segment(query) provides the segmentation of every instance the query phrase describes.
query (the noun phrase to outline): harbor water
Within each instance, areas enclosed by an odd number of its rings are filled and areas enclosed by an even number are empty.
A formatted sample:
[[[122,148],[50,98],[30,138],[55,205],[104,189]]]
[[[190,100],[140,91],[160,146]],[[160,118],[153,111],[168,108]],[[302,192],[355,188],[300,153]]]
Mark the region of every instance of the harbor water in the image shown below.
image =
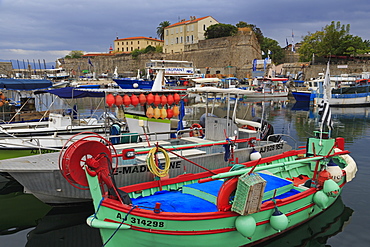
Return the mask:
[[[369,228],[370,216],[368,208],[370,204],[370,186],[369,182],[370,168],[367,164],[370,154],[370,107],[346,108],[335,108],[331,108],[334,125],[331,137],[344,137],[346,142],[345,146],[351,153],[358,166],[358,171],[354,180],[344,186],[341,196],[334,205],[317,217],[286,233],[259,246],[321,246],[344,247],[351,246],[362,247],[369,246],[370,240]],[[86,223],[86,217],[94,213],[91,203],[64,207],[52,207],[41,202],[32,195],[23,193],[23,188],[17,182],[0,176],[0,246],[19,247],[23,246],[32,247],[52,246],[85,247],[102,246],[99,231],[88,227]],[[293,137],[285,139],[293,146],[302,146],[306,144],[306,139],[319,126],[317,109],[305,105],[301,106],[289,100],[253,102],[241,102],[237,113],[251,117],[262,117],[274,126],[275,133],[280,133]],[[194,105],[186,107],[186,113],[190,118],[197,119],[204,111],[204,105]],[[225,104],[221,103],[217,110],[226,110]]]

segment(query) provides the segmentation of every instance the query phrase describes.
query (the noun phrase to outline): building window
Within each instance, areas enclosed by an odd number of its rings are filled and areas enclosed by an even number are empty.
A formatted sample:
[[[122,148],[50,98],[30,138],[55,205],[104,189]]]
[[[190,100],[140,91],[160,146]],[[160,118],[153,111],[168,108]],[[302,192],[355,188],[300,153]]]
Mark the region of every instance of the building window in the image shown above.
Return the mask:
[[[140,44],[140,41],[138,41],[138,44]]]
[[[181,25],[180,29],[180,33],[184,32],[183,31],[183,27]]]
[[[206,29],[206,25],[203,25],[203,29],[205,32]]]
[[[176,44],[180,43],[179,42],[178,37],[176,37]]]
[[[133,41],[131,41],[131,46],[133,43]]]
[[[131,47],[131,51],[133,51],[133,47]]]
[[[183,37],[180,37],[180,43],[183,43]]]
[[[128,45],[128,41],[127,40],[126,45]]]
[[[166,36],[168,36],[168,30],[166,30]]]
[[[129,51],[129,49],[130,48],[126,47],[126,51]]]

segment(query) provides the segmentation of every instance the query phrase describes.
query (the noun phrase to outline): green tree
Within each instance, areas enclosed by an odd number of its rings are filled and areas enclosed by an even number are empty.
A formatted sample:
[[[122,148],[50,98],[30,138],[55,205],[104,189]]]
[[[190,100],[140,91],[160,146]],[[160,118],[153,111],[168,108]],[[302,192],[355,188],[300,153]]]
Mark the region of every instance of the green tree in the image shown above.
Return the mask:
[[[149,45],[145,48],[144,53],[155,52],[156,52],[156,47]]]
[[[270,38],[264,37],[262,42],[261,45],[261,49],[264,53],[263,58],[265,58],[268,56],[271,58],[272,62],[276,64],[280,64],[283,63],[285,56],[285,54],[277,41]],[[268,53],[270,52],[271,54]]]
[[[172,24],[168,21],[162,21],[157,28],[157,32],[156,32],[160,40],[164,40],[164,31],[165,27],[167,27],[171,25]]]
[[[81,58],[84,53],[83,51],[75,50],[74,50],[69,53],[69,54],[64,57],[66,58]]]
[[[308,33],[308,35],[304,36],[300,49],[299,47],[300,59],[302,61],[310,61],[313,55],[313,54],[318,57],[323,57],[331,55],[341,56],[346,55],[355,55],[364,53],[369,51],[368,41],[363,41],[360,37],[351,35],[349,34],[350,28],[349,24],[345,25],[341,25],[339,21],[336,22],[332,21],[330,25],[326,25],[322,30],[314,33]]]
[[[247,27],[251,29],[255,34],[260,45],[262,44],[264,37],[262,31],[257,26],[253,24],[249,24],[245,22],[241,21],[238,21],[240,22],[236,24],[236,27],[239,28]]]
[[[222,37],[233,36],[237,34],[238,30],[239,29],[235,26],[230,24],[224,24],[218,23],[220,24],[216,24],[209,26],[205,32],[205,35],[206,39],[209,39]]]
[[[162,51],[163,51],[161,46],[153,47],[155,46],[148,45],[146,48],[142,49],[136,49],[131,52],[131,54],[134,59],[138,57],[139,55],[147,53],[156,53],[154,52],[162,53]]]

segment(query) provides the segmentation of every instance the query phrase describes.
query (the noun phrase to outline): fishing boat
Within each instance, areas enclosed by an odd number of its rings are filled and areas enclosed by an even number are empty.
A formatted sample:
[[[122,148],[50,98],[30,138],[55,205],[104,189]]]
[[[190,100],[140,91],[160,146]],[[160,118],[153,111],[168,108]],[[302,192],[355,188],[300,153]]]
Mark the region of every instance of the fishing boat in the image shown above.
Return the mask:
[[[285,141],[271,137],[268,141],[264,128],[262,137],[259,131],[255,130],[238,128],[235,123],[231,123],[228,119],[215,117],[207,117],[205,126],[212,126],[208,129],[194,126],[183,131],[181,136],[164,140],[154,139],[162,134],[168,136],[168,133],[148,133],[142,136],[135,133],[128,133],[107,138],[103,136],[90,133],[81,133],[64,142],[64,148],[74,143],[76,139],[83,138],[104,143],[110,140],[115,143],[114,147],[120,154],[126,153],[132,154],[131,159],[119,159],[119,170],[116,175],[116,181],[118,186],[130,185],[135,183],[152,181],[153,177],[147,168],[146,155],[158,144],[170,149],[176,153],[169,156],[169,160],[166,161],[165,157],[161,157],[162,162],[169,162],[172,176],[180,175],[187,172],[198,173],[202,171],[200,167],[189,165],[193,162],[209,169],[215,169],[228,166],[236,161],[243,162],[250,161],[254,155],[265,157],[278,154],[291,149]],[[24,157],[17,156],[9,157],[5,160],[0,160],[0,172],[8,174],[24,186],[26,192],[31,193],[44,202],[50,204],[62,204],[75,203],[92,200],[89,192],[85,190],[80,190],[68,184],[63,178],[63,174],[59,173],[58,159],[60,149],[48,148],[41,152],[35,144],[32,149],[23,151],[29,153]],[[260,123],[246,120],[241,123],[262,127]],[[225,137],[225,133],[233,133],[228,138]],[[176,154],[186,158],[179,158]],[[206,138],[201,138],[204,133]],[[58,142],[58,137],[53,140]]]
[[[292,91],[292,94],[297,102],[305,101],[307,102],[311,102],[315,105],[319,104],[324,94],[329,95],[328,100],[331,106],[348,107],[359,106],[363,106],[370,105],[370,86],[367,79],[363,79],[355,80],[355,77],[330,77],[329,63],[328,64],[325,75],[313,80],[307,82],[308,86],[307,90],[300,90]]]
[[[148,90],[152,89],[153,85],[155,81],[154,77],[157,78],[158,69],[160,71],[164,70],[163,75],[159,79],[161,80],[161,84],[164,88],[167,84],[170,85],[178,86],[179,79],[177,80],[172,79],[164,79],[167,77],[188,77],[194,75],[194,70],[193,63],[188,61],[166,60],[152,60],[146,64],[147,78],[140,78],[139,73],[137,77],[129,78],[122,78],[118,77],[112,79],[123,89],[143,89]],[[176,82],[173,84],[173,80]]]
[[[288,80],[284,78],[261,78],[259,79],[255,78],[253,85],[246,87],[239,87],[233,82],[236,80],[228,80],[226,77],[223,82],[223,80],[216,78],[202,78],[198,79],[193,79],[195,86],[187,89],[188,93],[193,94],[198,94],[202,93],[207,94],[213,94],[214,96],[209,95],[208,98],[215,99],[226,99],[230,97],[230,95],[236,95],[236,99],[269,99],[287,97],[289,92],[288,88],[284,84],[282,84]]]
[[[155,150],[146,159],[152,160],[150,170],[157,179],[154,181],[135,184],[118,188],[115,184],[114,175],[116,171],[115,156],[109,148],[97,142],[88,144],[83,140],[75,143],[82,148],[67,148],[60,156],[61,171],[70,183],[81,188],[90,190],[95,210],[94,214],[87,219],[88,225],[100,229],[100,233],[105,246],[119,246],[123,243],[132,246],[165,246],[169,244],[173,246],[236,246],[256,244],[284,233],[307,221],[325,211],[338,199],[345,184],[353,179],[357,171],[356,163],[344,148],[344,139],[339,137],[334,139],[321,129],[308,139],[306,146],[280,154],[230,166],[197,173],[187,173],[174,177],[167,166],[160,166],[155,160]],[[71,167],[69,151],[88,156],[81,167],[80,163]],[[95,154],[84,151],[84,144],[94,148]],[[171,151],[158,145],[157,150],[164,153]]]
[[[51,80],[62,80],[67,79],[71,76],[70,75],[65,69],[60,67],[60,68],[47,69],[45,70],[46,74],[46,77]]]

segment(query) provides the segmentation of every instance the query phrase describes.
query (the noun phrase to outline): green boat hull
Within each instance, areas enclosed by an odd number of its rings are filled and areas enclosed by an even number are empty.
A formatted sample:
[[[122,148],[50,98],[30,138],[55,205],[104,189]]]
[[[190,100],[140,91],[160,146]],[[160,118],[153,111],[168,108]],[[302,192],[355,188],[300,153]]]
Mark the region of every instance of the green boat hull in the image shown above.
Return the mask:
[[[250,177],[253,161],[246,164],[247,168],[231,171],[226,168],[222,168],[225,172],[219,172],[211,177],[212,181],[219,181],[222,185],[217,194],[216,210],[197,212],[193,213],[164,210],[157,206],[153,207],[135,206],[136,199],[153,197],[166,191],[186,193],[187,187],[198,183],[199,179],[210,179],[209,173],[199,174],[186,174],[181,177],[129,186],[123,188],[133,200],[133,205],[124,204],[116,199],[104,196],[102,200],[102,193],[98,177],[86,170],[87,177],[96,213],[86,220],[89,225],[100,229],[101,236],[105,246],[122,246],[123,242],[126,246],[174,246],[178,247],[199,246],[235,246],[252,245],[265,241],[297,227],[328,209],[338,199],[342,188],[348,180],[344,172],[341,178],[334,181],[335,177],[323,180],[319,187],[315,186],[309,178],[315,177],[318,172],[317,167],[329,165],[328,158],[324,155],[334,155],[329,158],[334,161],[341,170],[345,169],[348,165],[349,156],[345,154],[334,154],[334,140],[320,140],[310,137],[309,149],[303,152],[292,151],[285,154],[265,158],[253,168],[253,174],[258,173],[264,177],[268,184],[275,183],[269,178],[281,180],[280,182],[291,182],[290,186],[280,185],[270,191],[265,190],[261,195],[258,209],[252,213],[241,213],[234,209],[219,207],[219,198],[224,196],[221,191],[226,190],[227,181],[219,180],[244,174]],[[188,202],[174,199],[170,204],[175,208]],[[256,198],[251,189],[244,199],[252,193],[251,201],[245,200],[246,204],[253,205]],[[204,191],[191,194],[211,202],[208,196],[201,195]],[[296,183],[295,178],[307,177],[302,183]],[[236,203],[238,195],[236,190],[233,207]],[[165,202],[158,199],[163,206]],[[320,175],[316,182],[320,183]],[[354,164],[354,174],[357,169]],[[200,184],[207,184],[208,180]]]
[[[0,151],[0,160],[2,160],[14,158],[27,156],[34,155],[42,154],[46,153],[55,152],[54,150],[49,150],[43,149],[37,150],[39,149],[6,149],[8,150],[4,150]]]

